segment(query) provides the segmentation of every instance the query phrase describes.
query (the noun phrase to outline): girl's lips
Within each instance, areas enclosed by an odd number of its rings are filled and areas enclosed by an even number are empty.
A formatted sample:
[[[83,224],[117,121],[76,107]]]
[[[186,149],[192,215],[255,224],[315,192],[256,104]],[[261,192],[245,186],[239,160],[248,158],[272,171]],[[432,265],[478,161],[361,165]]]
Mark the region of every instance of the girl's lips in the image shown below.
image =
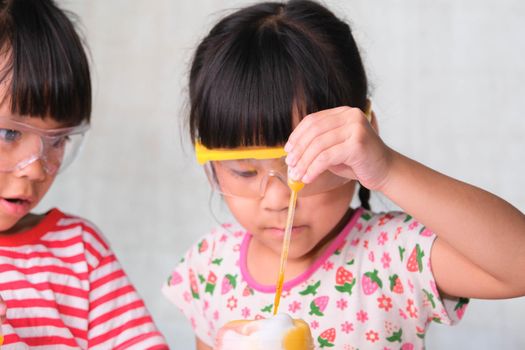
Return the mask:
[[[271,227],[266,228],[267,233],[268,232],[272,235],[277,237],[280,238],[284,237],[284,233],[285,229],[283,228]],[[291,234],[294,235],[298,234],[306,227],[304,226],[293,226],[292,229]]]
[[[24,215],[28,213],[31,207],[31,201],[27,199],[21,198],[10,198],[0,197],[0,207],[4,209],[8,213],[12,215]]]

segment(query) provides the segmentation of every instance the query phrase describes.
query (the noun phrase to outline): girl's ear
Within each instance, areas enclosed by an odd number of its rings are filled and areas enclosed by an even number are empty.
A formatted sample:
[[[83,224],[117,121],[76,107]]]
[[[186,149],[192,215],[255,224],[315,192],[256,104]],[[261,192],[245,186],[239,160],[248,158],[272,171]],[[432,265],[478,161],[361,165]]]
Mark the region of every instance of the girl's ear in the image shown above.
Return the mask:
[[[366,103],[366,109],[365,113],[367,114],[370,113],[370,123],[372,127],[376,132],[379,136],[379,129],[377,119],[375,113],[372,109],[371,100],[367,98]]]
[[[372,127],[376,132],[379,136],[379,128],[377,119],[374,111],[372,109],[371,114],[371,120],[370,122]]]

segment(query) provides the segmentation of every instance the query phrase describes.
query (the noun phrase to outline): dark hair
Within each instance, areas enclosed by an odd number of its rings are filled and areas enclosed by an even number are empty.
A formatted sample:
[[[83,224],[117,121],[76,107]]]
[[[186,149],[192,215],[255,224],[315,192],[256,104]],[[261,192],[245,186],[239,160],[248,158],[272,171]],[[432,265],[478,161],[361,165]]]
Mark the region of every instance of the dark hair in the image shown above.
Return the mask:
[[[190,137],[194,143],[197,139],[208,148],[229,148],[259,145],[275,146],[285,144],[292,130],[292,112],[299,112],[299,117],[321,110],[344,105],[365,109],[367,101],[367,79],[360,55],[349,26],[324,7],[313,1],[293,0],[286,3],[266,2],[244,8],[233,13],[218,22],[197,48],[190,73],[190,112],[189,119]],[[361,205],[369,208],[368,201],[369,194],[360,191],[360,198],[367,201]]]
[[[0,0],[0,55],[7,60],[0,72],[0,83],[7,83],[11,102],[11,112],[17,114],[43,118],[48,116],[67,125],[77,125],[84,121],[89,122],[91,113],[91,85],[88,61],[82,41],[76,31],[73,24],[64,11],[58,8],[52,0]]]

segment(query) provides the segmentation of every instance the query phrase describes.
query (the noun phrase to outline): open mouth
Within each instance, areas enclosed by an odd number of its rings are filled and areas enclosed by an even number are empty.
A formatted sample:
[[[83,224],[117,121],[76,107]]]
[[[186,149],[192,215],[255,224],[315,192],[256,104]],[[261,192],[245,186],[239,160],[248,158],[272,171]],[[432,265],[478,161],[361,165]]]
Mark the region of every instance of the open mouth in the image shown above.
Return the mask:
[[[12,203],[18,204],[22,204],[23,202],[27,202],[26,200],[15,198],[6,198],[4,199]]]
[[[29,203],[29,201],[25,199],[19,198],[6,198],[4,197],[3,199],[8,202],[17,205],[28,205]]]
[[[0,197],[0,206],[2,211],[6,211],[6,213],[10,213],[12,215],[25,215],[31,209],[31,205],[32,201],[28,198],[24,197]]]

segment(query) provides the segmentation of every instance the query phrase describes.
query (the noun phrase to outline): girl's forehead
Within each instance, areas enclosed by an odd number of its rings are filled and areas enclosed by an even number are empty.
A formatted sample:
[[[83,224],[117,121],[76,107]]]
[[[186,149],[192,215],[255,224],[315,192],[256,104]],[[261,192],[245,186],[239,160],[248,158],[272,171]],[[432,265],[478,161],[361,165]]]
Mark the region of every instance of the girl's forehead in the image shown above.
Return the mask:
[[[25,116],[21,117],[17,117],[17,121],[18,120],[24,123],[40,129],[46,130],[59,129],[65,127],[65,125],[64,124],[57,121],[50,117],[41,118],[39,117],[34,117]]]
[[[0,119],[4,120],[7,119],[12,120],[30,125],[37,128],[44,129],[56,129],[61,128],[66,126],[62,123],[57,121],[49,116],[43,118],[39,117],[21,116],[17,114],[12,112],[10,89],[10,79],[6,78],[0,82]]]
[[[66,126],[62,123],[57,121],[51,117],[47,117],[43,118],[39,117],[22,116],[12,113],[11,108],[11,100],[9,95],[3,92],[1,87],[0,89],[0,93],[3,93],[0,96],[0,120],[10,120],[23,123],[39,129],[45,130],[58,129]]]
[[[12,68],[11,50],[9,49],[2,49],[0,46],[0,85],[9,87],[11,82],[12,76],[13,75]]]
[[[11,114],[11,93],[10,91],[12,79],[12,70],[8,68],[9,62],[8,54],[0,48],[0,117],[6,116]]]
[[[12,114],[11,109],[11,99],[9,91],[8,92],[9,86],[5,79],[4,81],[0,81],[0,117],[4,117],[9,116]]]
[[[35,128],[43,130],[51,130],[64,128],[66,126],[62,123],[57,121],[50,117],[45,117],[45,118],[25,116],[11,115],[6,116],[5,114],[1,114],[0,119],[3,120],[7,119],[29,125]]]

